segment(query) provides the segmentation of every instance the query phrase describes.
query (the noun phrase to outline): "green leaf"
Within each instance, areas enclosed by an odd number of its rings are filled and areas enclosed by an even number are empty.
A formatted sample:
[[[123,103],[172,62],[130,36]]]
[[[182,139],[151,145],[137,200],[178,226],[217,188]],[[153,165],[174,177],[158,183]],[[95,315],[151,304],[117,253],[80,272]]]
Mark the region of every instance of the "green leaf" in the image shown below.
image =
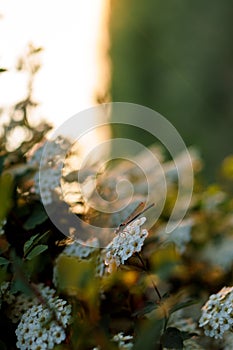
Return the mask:
[[[97,306],[99,302],[99,279],[95,276],[96,270],[95,263],[93,259],[81,260],[75,257],[71,257],[61,254],[57,260],[56,269],[56,278],[59,290],[69,295],[78,295],[80,299],[84,301],[89,304],[90,308],[93,312],[97,312]]]
[[[183,341],[182,334],[179,329],[178,329],[174,327],[168,327],[164,333],[161,338],[161,342],[163,346],[164,347],[170,349],[175,349],[182,350],[183,348]]]
[[[33,259],[35,257],[43,252],[48,249],[48,246],[46,245],[39,245],[35,247],[28,253],[26,258],[29,260]]]
[[[0,266],[3,265],[7,265],[11,262],[3,257],[0,257]]]
[[[24,247],[24,256],[26,256],[29,252],[29,251],[32,247],[34,243],[40,235],[41,234],[37,234],[33,236],[29,239],[29,240],[25,242]]]
[[[136,340],[134,345],[133,350],[139,350],[143,349],[150,350],[159,350],[160,348],[160,340],[161,332],[163,327],[164,321],[163,319],[153,319],[155,320],[146,321],[143,325],[139,331],[138,335],[136,336]]]
[[[6,72],[7,70],[8,69],[2,68],[0,68],[0,73]]]
[[[4,161],[6,157],[6,155],[2,155],[1,157],[0,155],[0,176],[2,173],[4,165]]]
[[[47,214],[42,206],[36,206],[35,208],[28,219],[26,221],[23,226],[24,229],[29,230],[34,229],[36,226],[41,224],[47,220],[48,218]]]
[[[34,247],[38,245],[39,242],[43,240],[43,239],[49,232],[50,231],[46,231],[45,233],[41,235],[42,234],[37,234],[32,236],[29,240],[25,242],[24,247],[24,258],[28,257],[27,256]]]
[[[18,256],[16,254],[14,250],[11,250],[10,254],[12,262],[13,270],[13,277],[11,285],[11,291],[13,294],[17,292],[21,292],[27,295],[31,295],[33,293],[32,292],[29,281],[29,277],[25,262]]]
[[[9,173],[5,173],[0,176],[0,194],[1,192],[0,199],[0,221],[4,219],[7,215],[12,205],[13,182],[13,177]]]
[[[194,299],[189,299],[189,300],[175,304],[176,305],[173,305],[169,312],[171,313],[169,314],[171,314],[181,309],[188,307],[197,303],[198,301]]]
[[[133,317],[138,316],[142,316],[148,313],[149,313],[158,307],[158,306],[159,305],[154,302],[149,301],[146,306],[138,310],[132,314]]]
[[[95,284],[95,269],[93,261],[89,260],[81,260],[75,257],[70,257],[62,254],[57,261],[57,274],[59,287],[63,290],[74,290],[84,294],[87,293],[89,288],[92,290]]]

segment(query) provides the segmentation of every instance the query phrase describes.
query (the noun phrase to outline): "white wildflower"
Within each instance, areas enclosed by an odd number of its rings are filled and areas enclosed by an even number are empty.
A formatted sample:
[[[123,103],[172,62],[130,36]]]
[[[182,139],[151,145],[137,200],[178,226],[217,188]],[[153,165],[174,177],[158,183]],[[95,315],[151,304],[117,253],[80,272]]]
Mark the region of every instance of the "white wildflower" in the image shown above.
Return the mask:
[[[0,220],[0,236],[4,234],[5,233],[4,228],[5,223],[6,225],[6,219],[2,220]]]
[[[53,203],[53,191],[60,189],[60,184],[61,172],[63,163],[63,159],[65,155],[65,151],[69,149],[70,145],[69,141],[62,137],[58,137],[55,141],[48,141],[43,145],[35,151],[29,162],[30,165],[36,168],[40,167],[40,171],[41,172],[37,171],[34,177],[35,187],[35,193],[40,195],[45,205]]]
[[[64,151],[68,149],[71,145],[69,141],[61,136],[56,138],[56,140],[52,141],[48,141],[37,149],[29,160],[28,162],[31,166],[36,167],[48,167],[48,165],[57,165],[60,161],[61,157],[64,153]],[[46,157],[42,157],[44,150],[46,153]]]
[[[36,173],[34,178],[35,184],[35,193],[41,196],[42,199],[44,204],[51,204],[53,200],[52,195],[54,190],[60,187],[60,183],[61,171],[60,167],[56,168],[54,168],[42,169],[40,173],[38,172]]]
[[[76,240],[72,243],[66,246],[62,253],[68,256],[81,258],[85,258],[89,256],[98,248],[99,248],[99,243],[98,239],[94,238],[86,241],[85,242],[81,240]]]
[[[14,302],[15,302],[15,296],[11,293],[10,288],[10,282],[6,281],[5,281],[1,283],[0,288],[0,299],[10,305],[11,304]]]
[[[117,343],[119,349],[125,350],[126,349],[132,349],[133,347],[133,342],[132,344],[133,336],[129,335],[125,335],[123,334],[125,333],[121,332],[117,334],[112,338],[113,341]]]
[[[35,304],[32,306],[23,314],[16,330],[17,341],[16,345],[20,350],[43,349],[53,349],[55,345],[60,343],[65,340],[66,336],[65,330],[71,319],[71,306],[64,300],[54,296],[47,288],[43,296],[46,300],[46,304]]]
[[[222,338],[224,333],[232,328],[233,322],[233,287],[224,287],[216,294],[211,295],[209,299],[206,303],[202,308],[202,315],[199,321],[199,326],[204,328],[204,331],[207,336],[214,337],[215,339]]]
[[[133,341],[133,336],[129,335],[125,335],[123,334],[125,333],[121,332],[112,337],[111,341],[117,344],[118,349],[122,350],[133,349],[133,344],[132,339]],[[99,346],[97,346],[92,349],[93,350],[101,350],[101,347]]]
[[[145,238],[148,236],[148,231],[145,229],[141,229],[141,227],[145,222],[147,218],[143,217],[138,219],[127,225],[123,231],[118,233],[108,245],[105,249],[104,253],[105,255],[105,263],[108,267],[108,272],[114,271],[120,264],[124,264],[124,262],[130,258],[135,252],[140,252],[144,243]]]
[[[25,311],[26,311],[33,306],[39,304],[39,301],[37,297],[30,295],[20,294],[16,296],[14,296],[14,303],[11,303],[8,308],[7,312],[8,316],[11,320],[13,323],[17,323],[20,319]],[[38,290],[42,297],[46,300],[54,296],[56,291],[53,289],[48,287],[41,283],[36,286]]]

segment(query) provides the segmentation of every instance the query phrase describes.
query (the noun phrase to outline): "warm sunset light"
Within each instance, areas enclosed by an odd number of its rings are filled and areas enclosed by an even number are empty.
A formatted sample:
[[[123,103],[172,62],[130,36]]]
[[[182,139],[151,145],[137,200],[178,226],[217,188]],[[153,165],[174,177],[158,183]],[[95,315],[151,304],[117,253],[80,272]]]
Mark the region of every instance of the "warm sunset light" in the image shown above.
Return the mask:
[[[106,29],[103,22],[108,5],[108,0],[90,0],[80,1],[72,0],[68,2],[63,1],[10,0],[2,0],[0,10],[1,14],[0,29],[1,41],[0,64],[12,70],[18,58],[23,52],[29,42],[44,48],[42,55],[42,67],[36,79],[34,95],[36,100],[40,102],[40,115],[47,118],[57,126],[76,113],[95,104],[95,94],[104,87],[100,85],[107,79],[100,79],[102,62],[104,55],[103,50],[103,41],[106,36]],[[25,79],[11,71],[1,77],[0,88],[0,104],[5,105],[17,101],[25,95]]]
[[[233,350],[233,68],[232,1],[224,1],[86,0],[0,0],[0,350],[173,350]]]

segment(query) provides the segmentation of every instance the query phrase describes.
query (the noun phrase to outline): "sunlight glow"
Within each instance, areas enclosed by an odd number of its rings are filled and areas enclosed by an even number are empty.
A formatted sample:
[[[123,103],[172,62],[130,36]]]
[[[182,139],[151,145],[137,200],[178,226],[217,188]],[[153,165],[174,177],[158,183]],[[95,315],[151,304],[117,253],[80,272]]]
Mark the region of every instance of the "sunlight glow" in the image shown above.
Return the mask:
[[[103,53],[99,51],[104,48],[100,44],[102,35],[107,36],[103,32],[103,15],[109,1],[103,0],[71,0],[67,1],[43,0],[1,0],[0,12],[3,17],[0,21],[0,40],[1,44],[0,59],[0,66],[13,69],[17,60],[29,42],[44,48],[42,56],[42,67],[36,79],[35,92],[35,99],[41,103],[40,114],[57,126],[78,112],[95,104],[94,96],[101,89],[100,68],[103,69]],[[13,103],[24,97],[25,87],[25,79],[19,74],[11,71],[2,75],[0,82],[0,106]]]

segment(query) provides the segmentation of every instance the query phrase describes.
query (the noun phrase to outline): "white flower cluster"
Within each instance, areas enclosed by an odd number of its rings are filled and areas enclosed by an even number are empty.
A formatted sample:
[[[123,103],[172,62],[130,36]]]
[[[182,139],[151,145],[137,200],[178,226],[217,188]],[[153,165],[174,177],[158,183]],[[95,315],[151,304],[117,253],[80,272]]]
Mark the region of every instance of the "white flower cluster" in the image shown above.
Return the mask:
[[[10,292],[10,283],[11,282],[5,281],[1,283],[0,288],[0,300],[8,304],[12,304],[15,300],[15,296]]]
[[[60,136],[54,141],[48,141],[37,149],[29,160],[28,163],[33,167],[39,167],[40,165],[43,167],[48,167],[48,165],[56,165],[60,162],[61,154],[63,154],[64,150],[68,149],[70,146],[70,142],[66,139],[61,136]],[[42,158],[43,153],[45,149],[46,146],[46,158]]]
[[[39,299],[34,296],[27,295],[23,294],[18,294],[20,295],[14,296],[14,303],[10,303],[7,314],[13,323],[17,323],[25,312],[33,306],[39,304]],[[46,300],[55,295],[56,291],[53,289],[48,287],[41,283],[37,285],[37,288],[42,297],[46,299]]]
[[[71,319],[71,305],[67,304],[67,301],[46,293],[47,297],[44,296],[47,304],[40,304],[34,305],[23,314],[16,330],[17,341],[16,346],[21,350],[40,350],[53,349],[56,344],[60,344],[66,337],[65,330]]]
[[[119,333],[113,336],[112,341],[116,343],[117,343],[117,345],[120,350],[125,350],[134,348],[133,347],[133,342],[132,344],[133,336],[129,335],[124,335],[124,333],[122,332]],[[97,347],[95,347],[91,350],[101,350],[101,349],[98,345]]]
[[[62,166],[62,159],[66,150],[67,150],[70,145],[69,141],[59,136],[55,141],[48,141],[42,146],[35,151],[28,163],[33,167],[40,167],[40,172],[41,173],[37,172],[34,177],[35,187],[35,193],[41,196],[44,204],[51,204],[53,200],[52,197],[52,191],[60,186],[60,181]],[[42,156],[44,151],[46,152],[46,157]]]
[[[0,220],[0,235],[3,235],[5,233],[4,228],[3,228],[6,223],[6,219],[2,220]]]
[[[108,245],[105,249],[105,263],[108,267],[108,272],[114,271],[120,264],[124,264],[124,262],[128,259],[136,252],[140,252],[144,243],[145,238],[148,236],[148,231],[145,229],[141,229],[141,226],[145,223],[146,219],[145,216],[134,221],[126,226],[123,231],[118,233]]]
[[[129,335],[125,335],[123,334],[125,333],[121,332],[117,334],[111,339],[118,345],[119,349],[125,350],[126,349],[132,349],[133,347],[133,342],[132,344],[133,336]]]
[[[57,168],[53,168],[43,169],[40,174],[38,171],[35,175],[34,179],[35,185],[35,193],[41,196],[42,200],[45,205],[51,204],[53,200],[52,197],[52,191],[60,186],[61,169],[62,168],[58,167]]]
[[[209,299],[206,303],[202,308],[202,313],[201,317],[199,321],[199,326],[204,328],[204,332],[207,336],[216,338],[214,339],[222,338],[224,333],[232,329],[233,323],[233,287],[224,287],[216,294],[211,295]]]
[[[97,238],[92,238],[94,239],[90,239],[85,242],[81,240],[77,240],[73,242],[73,243],[66,246],[62,253],[68,256],[82,258],[80,259],[85,258],[91,255],[96,249],[97,248],[99,248],[99,242]]]

